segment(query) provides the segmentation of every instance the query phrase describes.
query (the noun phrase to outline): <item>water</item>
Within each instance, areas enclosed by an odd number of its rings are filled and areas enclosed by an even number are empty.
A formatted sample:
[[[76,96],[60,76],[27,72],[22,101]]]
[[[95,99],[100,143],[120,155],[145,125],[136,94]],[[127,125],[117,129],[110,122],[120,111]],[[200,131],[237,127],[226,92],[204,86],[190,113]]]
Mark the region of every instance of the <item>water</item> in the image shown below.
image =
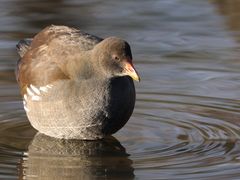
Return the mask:
[[[210,0],[195,1],[189,0],[109,1],[93,0],[89,1],[65,0],[42,1],[26,0],[2,0],[0,8],[0,135],[0,179],[138,179],[154,179],[189,180],[196,179],[207,180],[212,179],[235,180],[240,179],[240,90],[240,65],[239,61],[240,23],[240,4],[238,0]],[[15,51],[15,45],[19,39],[31,37],[41,29],[50,24],[63,24],[80,28],[85,31],[103,37],[114,35],[124,38],[131,44],[134,57],[134,61],[142,79],[141,83],[136,83],[137,99],[134,113],[127,125],[112,138],[102,141],[91,142],[77,141],[62,141],[39,135],[28,123],[23,107],[15,79],[13,70],[18,57]]]

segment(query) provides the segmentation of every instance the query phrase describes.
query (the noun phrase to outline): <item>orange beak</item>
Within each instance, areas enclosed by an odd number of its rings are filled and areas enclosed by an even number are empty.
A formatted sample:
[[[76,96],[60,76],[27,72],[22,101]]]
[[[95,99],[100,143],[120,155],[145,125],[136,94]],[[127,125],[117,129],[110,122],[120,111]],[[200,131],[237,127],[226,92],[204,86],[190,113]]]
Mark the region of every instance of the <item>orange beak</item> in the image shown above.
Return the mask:
[[[140,78],[131,61],[127,61],[125,64],[124,69],[124,74],[129,75],[132,79],[137,81],[140,82]]]

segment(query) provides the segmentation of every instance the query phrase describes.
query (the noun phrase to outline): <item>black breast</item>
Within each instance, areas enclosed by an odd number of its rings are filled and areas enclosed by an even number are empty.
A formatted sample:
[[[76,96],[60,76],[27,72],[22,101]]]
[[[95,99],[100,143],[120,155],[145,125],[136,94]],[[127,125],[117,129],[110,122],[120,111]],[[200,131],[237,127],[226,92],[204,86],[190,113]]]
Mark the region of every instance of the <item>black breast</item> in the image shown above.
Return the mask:
[[[133,111],[135,103],[135,89],[133,81],[130,77],[126,76],[122,77],[117,77],[112,79],[110,83],[109,96],[108,113],[109,120],[103,128],[104,134],[112,134],[116,132],[120,129],[126,124],[130,117]]]

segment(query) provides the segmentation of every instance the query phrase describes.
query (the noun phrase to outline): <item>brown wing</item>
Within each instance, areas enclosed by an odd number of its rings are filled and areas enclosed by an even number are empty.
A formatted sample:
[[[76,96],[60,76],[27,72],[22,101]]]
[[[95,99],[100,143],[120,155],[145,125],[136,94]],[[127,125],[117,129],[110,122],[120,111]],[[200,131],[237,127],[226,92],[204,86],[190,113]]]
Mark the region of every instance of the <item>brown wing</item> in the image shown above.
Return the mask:
[[[25,94],[26,88],[27,87],[31,84],[35,85],[36,86],[44,86],[52,83],[55,81],[63,79],[69,79],[62,71],[57,65],[55,62],[51,61],[44,49],[41,50],[42,47],[38,48],[37,48],[29,50],[19,62],[18,65],[18,69],[17,74],[18,82],[20,86],[21,90],[21,94]]]
[[[19,54],[23,57],[19,60],[16,73],[17,79],[21,89],[21,94],[24,94],[26,90],[26,87],[32,84],[36,86],[44,86],[52,83],[59,80],[66,79],[70,79],[68,73],[64,72],[64,68],[61,68],[71,60],[71,56],[80,51],[86,51],[91,49],[98,43],[103,39],[90,35],[79,30],[71,28],[64,26],[53,26],[53,25],[46,28],[36,35],[33,39],[31,43],[29,43],[29,47],[22,48],[27,52],[20,51]]]

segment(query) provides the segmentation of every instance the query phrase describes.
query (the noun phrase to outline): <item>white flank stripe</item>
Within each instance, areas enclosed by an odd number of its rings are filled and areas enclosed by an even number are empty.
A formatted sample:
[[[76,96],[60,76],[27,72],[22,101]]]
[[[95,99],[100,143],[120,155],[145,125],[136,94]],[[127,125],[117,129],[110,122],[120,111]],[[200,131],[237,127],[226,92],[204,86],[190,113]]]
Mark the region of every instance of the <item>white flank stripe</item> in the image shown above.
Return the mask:
[[[27,96],[28,95],[24,94],[24,100],[27,101]]]
[[[25,106],[26,105],[26,101],[24,99],[23,101],[23,105]]]
[[[54,85],[48,85],[45,87],[50,88],[54,87],[52,86]]]
[[[48,92],[48,91],[47,87],[43,86],[45,87],[40,87],[39,89],[44,92]]]
[[[40,96],[33,95],[35,96],[32,96],[32,100],[34,101],[38,101],[42,99],[41,98]]]
[[[33,91],[37,94],[40,95],[40,93],[39,89],[31,84],[30,86]]]
[[[30,96],[34,96],[34,93],[28,88],[27,87],[27,92]]]
[[[25,105],[24,108],[27,113],[28,112],[30,111]]]

